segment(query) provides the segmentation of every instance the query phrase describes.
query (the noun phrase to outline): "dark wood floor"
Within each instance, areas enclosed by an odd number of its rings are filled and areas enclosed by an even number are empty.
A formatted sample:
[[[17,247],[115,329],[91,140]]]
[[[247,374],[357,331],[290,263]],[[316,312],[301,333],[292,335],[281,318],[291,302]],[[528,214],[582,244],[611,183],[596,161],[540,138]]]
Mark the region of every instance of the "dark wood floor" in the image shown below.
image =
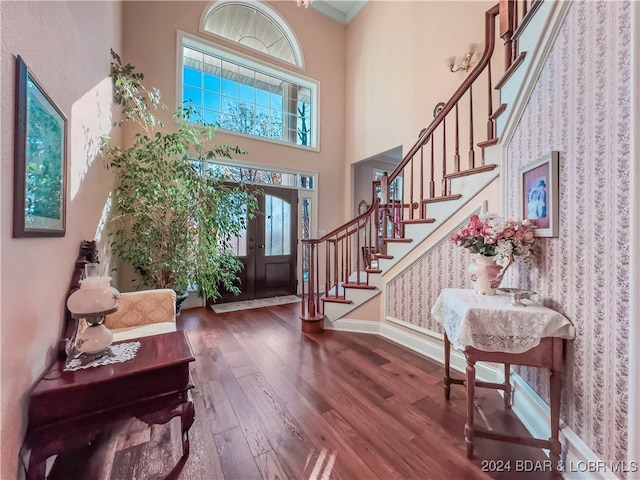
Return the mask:
[[[443,366],[375,335],[326,331],[316,335],[301,335],[298,304],[218,314],[204,308],[183,311],[177,324],[187,332],[197,360],[192,367],[196,419],[190,431],[191,453],[177,477],[182,480],[319,479],[463,479],[553,478],[549,472],[518,472],[546,459],[541,450],[477,438],[475,459],[467,459],[464,446],[465,396],[463,387],[454,385],[450,401],[445,401],[442,388]],[[168,425],[148,427],[137,420],[120,423],[83,451],[57,460],[49,479],[141,480],[166,478],[181,456],[178,419],[173,419]],[[476,420],[485,427],[526,435],[526,431],[512,413],[504,410],[501,397],[493,390],[478,389],[477,401],[480,412]],[[511,471],[499,472],[501,465]]]

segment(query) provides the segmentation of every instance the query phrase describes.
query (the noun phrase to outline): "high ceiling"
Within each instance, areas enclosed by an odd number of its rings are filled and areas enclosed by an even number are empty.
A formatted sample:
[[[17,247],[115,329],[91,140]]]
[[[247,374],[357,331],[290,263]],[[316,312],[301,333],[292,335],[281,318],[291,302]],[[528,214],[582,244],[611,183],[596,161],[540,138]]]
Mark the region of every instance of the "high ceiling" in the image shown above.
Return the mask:
[[[366,4],[367,0],[316,0],[311,4],[311,8],[335,20],[344,24],[348,24],[357,14],[362,8]]]

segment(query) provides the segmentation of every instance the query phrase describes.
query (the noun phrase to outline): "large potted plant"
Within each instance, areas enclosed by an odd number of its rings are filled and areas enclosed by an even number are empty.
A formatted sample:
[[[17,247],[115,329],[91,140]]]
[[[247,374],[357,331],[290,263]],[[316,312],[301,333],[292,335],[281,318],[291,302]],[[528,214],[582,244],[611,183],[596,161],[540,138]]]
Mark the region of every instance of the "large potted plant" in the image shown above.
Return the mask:
[[[110,219],[113,251],[119,261],[130,264],[138,277],[135,281],[137,288],[173,288],[179,295],[195,285],[204,298],[219,298],[222,289],[237,293],[238,273],[243,266],[230,249],[230,240],[240,235],[256,209],[257,201],[244,186],[230,186],[203,166],[206,160],[246,153],[241,147],[214,144],[215,126],[193,123],[195,111],[187,104],[173,116],[180,120],[177,129],[167,129],[156,116],[157,109],[166,107],[160,103],[160,93],[155,89],[147,89],[142,82],[144,76],[129,64],[123,66],[119,56],[112,50],[111,76],[114,88],[114,101],[122,110],[120,121],[115,126],[130,124],[135,130],[126,147],[112,146],[106,138],[102,150],[107,167],[114,170],[117,176],[113,213]]]

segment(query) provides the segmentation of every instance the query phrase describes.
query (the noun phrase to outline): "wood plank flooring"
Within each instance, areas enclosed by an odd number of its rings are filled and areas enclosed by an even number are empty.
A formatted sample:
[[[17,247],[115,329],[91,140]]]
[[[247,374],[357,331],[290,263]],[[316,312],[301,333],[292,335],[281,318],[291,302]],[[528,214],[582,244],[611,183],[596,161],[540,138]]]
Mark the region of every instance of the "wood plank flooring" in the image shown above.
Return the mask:
[[[523,461],[541,462],[547,458],[540,449],[481,439],[475,440],[475,459],[466,458],[464,441],[465,393],[462,386],[453,386],[450,401],[445,401],[442,386],[443,366],[380,337],[372,335],[327,331],[322,334],[304,335],[300,332],[299,305],[294,304],[219,314],[204,308],[183,310],[177,325],[186,331],[197,359],[192,365],[196,419],[190,431],[191,450],[187,461],[174,477],[181,480],[322,479],[527,479],[555,478],[551,472],[522,472]],[[49,479],[141,480],[166,478],[181,458],[179,422],[175,418],[166,425],[149,427],[137,420],[119,423],[82,451],[57,459]],[[501,397],[493,390],[477,389],[478,425],[527,436],[526,430],[512,413],[504,410]],[[497,471],[508,464],[508,471]]]

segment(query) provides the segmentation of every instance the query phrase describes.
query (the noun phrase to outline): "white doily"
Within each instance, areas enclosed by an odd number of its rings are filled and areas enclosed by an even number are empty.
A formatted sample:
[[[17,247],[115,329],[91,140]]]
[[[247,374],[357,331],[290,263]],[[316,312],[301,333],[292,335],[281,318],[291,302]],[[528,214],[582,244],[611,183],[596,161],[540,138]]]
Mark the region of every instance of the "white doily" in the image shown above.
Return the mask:
[[[123,362],[130,360],[134,358],[141,344],[139,341],[120,343],[109,347],[106,351],[95,354],[90,354],[78,353],[66,363],[64,370],[69,371],[90,368],[98,366]]]

